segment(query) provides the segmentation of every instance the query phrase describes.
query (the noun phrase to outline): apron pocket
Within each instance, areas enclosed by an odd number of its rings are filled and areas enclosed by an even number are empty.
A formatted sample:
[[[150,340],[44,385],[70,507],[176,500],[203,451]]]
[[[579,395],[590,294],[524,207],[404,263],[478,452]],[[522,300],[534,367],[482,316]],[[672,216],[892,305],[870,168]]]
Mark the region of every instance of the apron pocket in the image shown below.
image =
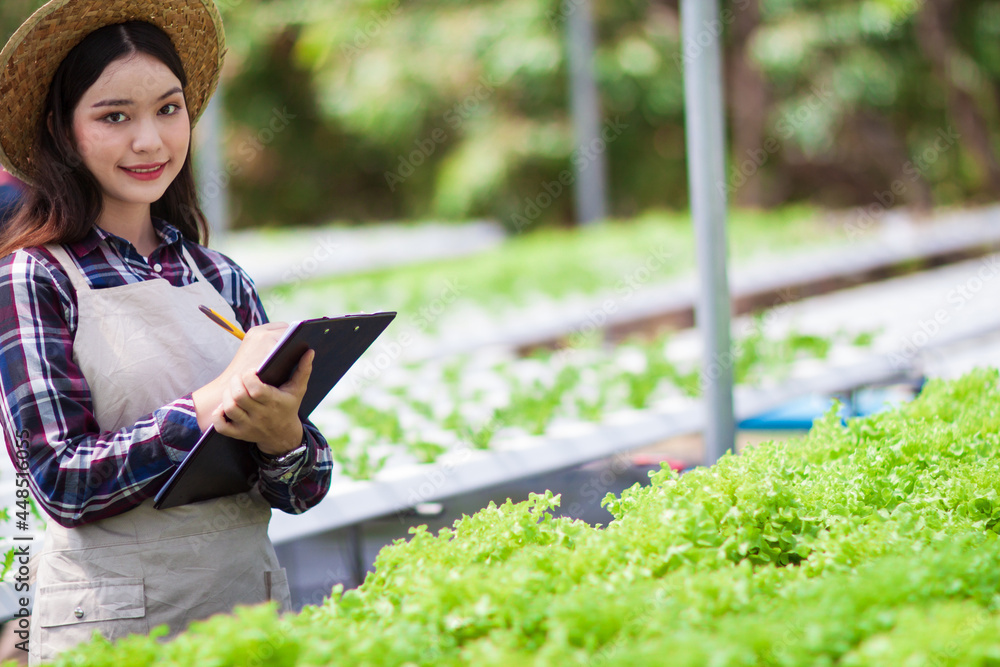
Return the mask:
[[[33,664],[51,661],[56,655],[92,639],[95,631],[111,642],[131,634],[148,634],[149,630],[146,618],[143,580],[139,578],[115,578],[86,582],[71,582],[40,586],[35,597],[29,661]]]
[[[44,601],[40,609],[34,610],[40,614],[38,620],[40,627],[49,628],[72,625],[85,625],[100,621],[113,621],[145,617],[145,604],[142,578],[120,578],[85,582],[73,582],[41,586],[38,592],[39,598]]]

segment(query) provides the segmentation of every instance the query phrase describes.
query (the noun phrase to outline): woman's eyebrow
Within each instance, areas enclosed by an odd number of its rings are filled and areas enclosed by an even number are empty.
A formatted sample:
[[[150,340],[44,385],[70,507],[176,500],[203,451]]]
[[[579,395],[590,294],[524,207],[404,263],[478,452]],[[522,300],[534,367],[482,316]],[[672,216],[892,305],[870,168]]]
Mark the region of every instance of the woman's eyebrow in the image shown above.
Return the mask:
[[[103,100],[93,105],[92,108],[111,107],[131,106],[135,104],[132,100],[124,99],[109,99],[107,100]],[[162,101],[171,96],[179,93],[183,95],[183,91],[181,87],[175,87],[160,96],[157,101]]]

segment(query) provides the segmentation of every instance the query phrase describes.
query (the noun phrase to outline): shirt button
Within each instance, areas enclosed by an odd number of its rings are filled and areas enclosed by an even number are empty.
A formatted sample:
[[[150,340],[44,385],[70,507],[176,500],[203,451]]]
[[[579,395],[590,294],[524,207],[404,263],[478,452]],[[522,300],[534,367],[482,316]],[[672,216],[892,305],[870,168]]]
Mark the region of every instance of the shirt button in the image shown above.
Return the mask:
[[[159,272],[163,271],[162,270],[162,265],[158,263],[155,263],[153,267],[154,271]]]
[[[85,613],[83,609],[79,607],[77,607],[74,611],[74,615],[76,618],[81,619],[84,617]]]

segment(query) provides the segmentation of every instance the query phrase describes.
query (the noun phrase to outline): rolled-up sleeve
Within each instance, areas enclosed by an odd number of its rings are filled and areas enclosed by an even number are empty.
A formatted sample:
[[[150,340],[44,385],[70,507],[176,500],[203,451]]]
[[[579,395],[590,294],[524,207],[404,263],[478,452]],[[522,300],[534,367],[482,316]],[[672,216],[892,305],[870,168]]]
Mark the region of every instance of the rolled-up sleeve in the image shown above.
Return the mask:
[[[260,487],[262,494],[273,507],[292,514],[302,513],[317,504],[324,498],[330,487],[332,475],[332,456],[326,441],[315,427],[307,420],[303,425],[306,450],[305,455],[287,467],[278,465],[262,456],[256,455],[261,472]]]

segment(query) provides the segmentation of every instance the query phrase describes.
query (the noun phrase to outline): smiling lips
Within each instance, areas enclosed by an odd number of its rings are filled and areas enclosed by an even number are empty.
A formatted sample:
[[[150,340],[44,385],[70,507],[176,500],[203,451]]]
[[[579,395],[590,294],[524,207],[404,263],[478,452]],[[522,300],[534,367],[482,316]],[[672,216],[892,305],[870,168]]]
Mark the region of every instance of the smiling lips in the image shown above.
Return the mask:
[[[154,180],[160,177],[163,173],[167,163],[158,163],[160,164],[137,165],[130,167],[120,167],[124,172],[137,180],[148,181]]]

